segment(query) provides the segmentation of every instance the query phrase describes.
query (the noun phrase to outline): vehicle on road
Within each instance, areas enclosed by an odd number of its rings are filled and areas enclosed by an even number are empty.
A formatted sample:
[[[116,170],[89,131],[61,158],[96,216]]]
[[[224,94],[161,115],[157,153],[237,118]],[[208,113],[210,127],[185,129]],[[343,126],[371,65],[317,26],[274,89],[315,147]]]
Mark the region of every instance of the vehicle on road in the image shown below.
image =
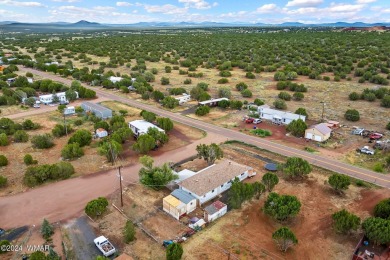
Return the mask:
[[[95,239],[94,238],[94,242],[97,247],[102,253],[105,257],[113,255],[116,251],[116,250],[113,245],[109,242],[107,238],[103,236],[100,236]]]
[[[370,155],[374,155],[375,152],[373,150],[369,149],[369,147],[367,146],[363,146],[365,147],[359,148],[357,149],[357,153],[358,152]]]
[[[253,124],[258,124],[262,122],[262,120],[260,119],[254,119],[253,122]]]

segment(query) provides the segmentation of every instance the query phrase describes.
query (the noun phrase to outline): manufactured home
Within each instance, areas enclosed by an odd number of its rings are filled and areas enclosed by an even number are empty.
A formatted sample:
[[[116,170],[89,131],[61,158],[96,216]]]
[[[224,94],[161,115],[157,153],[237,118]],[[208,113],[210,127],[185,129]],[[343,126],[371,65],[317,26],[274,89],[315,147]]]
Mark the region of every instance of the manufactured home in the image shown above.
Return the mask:
[[[184,93],[183,95],[179,96],[176,97],[176,95],[174,98],[179,101],[180,106],[181,104],[189,102],[191,100],[191,96],[188,94]]]
[[[81,105],[81,106],[86,113],[92,113],[97,117],[103,119],[111,118],[112,116],[112,110],[105,107],[101,105],[89,102],[83,102]]]
[[[165,133],[166,132],[162,129],[151,123],[144,120],[135,120],[128,123],[129,127],[133,132],[136,137],[137,137],[148,132],[149,128],[156,128],[158,131],[163,132]]]
[[[302,115],[294,114],[296,113],[287,112],[269,108],[269,106],[265,105],[258,107],[258,113],[260,118],[266,120],[270,120],[272,123],[280,125],[287,125],[289,124],[294,120],[302,119],[304,122],[306,118],[306,116]]]
[[[52,94],[46,94],[48,95],[43,95],[39,96],[39,101],[44,104],[47,105],[53,103],[53,99],[54,95]],[[66,96],[65,92],[60,92],[55,94],[58,98],[60,104],[68,104],[69,102],[66,97]],[[75,92],[76,94],[76,98],[79,98],[78,93],[79,92]]]
[[[199,205],[201,205],[208,201],[216,197],[222,193],[230,189],[232,183],[237,177],[239,181],[242,181],[250,176],[254,175],[254,171],[251,167],[239,164],[235,162],[227,160],[224,160],[219,163],[212,165],[198,172],[194,175],[184,180],[178,184],[179,188],[187,192],[193,196],[197,199]]]

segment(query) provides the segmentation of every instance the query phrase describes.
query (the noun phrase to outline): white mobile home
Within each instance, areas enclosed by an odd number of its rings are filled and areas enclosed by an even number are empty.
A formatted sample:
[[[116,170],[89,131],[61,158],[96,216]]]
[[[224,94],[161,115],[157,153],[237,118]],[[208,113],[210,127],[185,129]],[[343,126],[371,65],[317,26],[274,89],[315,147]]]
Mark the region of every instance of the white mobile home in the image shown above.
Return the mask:
[[[149,128],[156,128],[158,131],[163,132],[165,133],[166,132],[162,129],[151,123],[144,120],[135,120],[128,123],[129,127],[133,132],[136,137],[137,137],[148,132]]]
[[[70,107],[66,107],[64,110],[64,115],[71,115],[75,114],[75,107],[73,106],[68,106]]]
[[[42,103],[46,105],[52,103],[53,101],[53,94],[46,94],[48,95],[43,95],[39,96],[39,101]],[[58,98],[59,102],[63,104],[64,103],[69,103],[69,101],[67,100],[65,92],[58,92],[60,93],[56,93],[56,95]],[[74,92],[76,93],[76,98],[78,98],[78,92]]]
[[[184,93],[183,95],[175,97],[174,98],[179,101],[179,104],[182,104],[190,101],[191,100],[191,96],[188,94]]]
[[[306,118],[304,115],[300,115],[289,112],[282,111],[269,108],[269,106],[265,105],[266,106],[262,106],[258,107],[258,112],[261,119],[273,121],[271,123],[287,125],[293,121],[294,120],[302,119],[304,122]]]
[[[104,129],[103,128],[100,128],[96,129],[95,133],[95,137],[98,138],[103,138],[108,136],[108,132]]]
[[[221,162],[208,167],[200,171],[196,174],[191,177],[186,179],[178,184],[180,189],[186,191],[193,196],[198,200],[199,205],[201,205],[208,201],[209,201],[225,191],[230,189],[232,181],[237,177],[241,181],[247,178],[249,174],[253,175],[253,168],[230,161],[225,160]]]
[[[124,78],[120,77],[111,76],[109,79],[111,82],[115,84],[115,83],[119,82]]]
[[[220,98],[216,99],[212,99],[204,101],[199,102],[198,105],[200,106],[204,106],[206,105],[211,107],[218,106],[218,104],[219,102],[224,100],[229,101],[229,99],[227,98]]]

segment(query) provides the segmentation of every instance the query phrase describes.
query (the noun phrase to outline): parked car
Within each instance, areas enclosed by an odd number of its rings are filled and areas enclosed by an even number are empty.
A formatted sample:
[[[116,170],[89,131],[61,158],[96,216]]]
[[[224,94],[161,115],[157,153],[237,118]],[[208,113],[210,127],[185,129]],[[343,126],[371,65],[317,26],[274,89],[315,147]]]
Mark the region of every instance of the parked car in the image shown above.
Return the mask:
[[[262,120],[260,119],[254,119],[253,122],[253,124],[258,124],[262,122]]]
[[[33,107],[36,108],[40,108],[40,105],[38,104],[34,104]]]
[[[375,140],[381,139],[383,136],[383,134],[377,133],[373,133],[369,135],[369,138]]]
[[[375,152],[372,150],[368,148],[370,147],[366,146],[362,147],[364,148],[358,148],[357,151],[358,152],[370,155],[374,155]]]
[[[4,233],[5,235],[5,230],[1,228],[0,229],[0,235],[1,237]]]
[[[254,118],[247,118],[245,121],[245,123],[249,124],[254,122]]]
[[[365,129],[363,128],[356,128],[358,129],[354,129],[352,132],[353,135],[361,135]]]
[[[113,255],[116,251],[116,250],[112,244],[108,241],[108,239],[103,236],[101,236],[94,239],[94,242],[97,248],[101,251],[104,256],[109,256]]]

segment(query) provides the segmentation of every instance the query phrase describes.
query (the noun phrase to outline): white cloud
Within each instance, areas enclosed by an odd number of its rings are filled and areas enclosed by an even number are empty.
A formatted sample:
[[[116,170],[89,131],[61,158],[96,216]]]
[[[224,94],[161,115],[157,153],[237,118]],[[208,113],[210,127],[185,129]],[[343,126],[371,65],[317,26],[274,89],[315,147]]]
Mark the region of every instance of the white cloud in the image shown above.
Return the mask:
[[[81,1],[79,0],[51,0],[54,2],[60,2],[73,3]]]
[[[359,4],[355,4],[357,5],[352,4],[348,4],[340,3],[342,4],[331,3],[330,7],[326,8],[329,12],[349,12],[347,13],[354,12],[358,12],[362,10],[366,6]]]
[[[41,3],[37,2],[24,2],[8,0],[0,0],[0,4],[8,5],[8,6],[25,7],[44,7],[46,6]]]
[[[289,1],[286,6],[289,7],[314,7],[319,5],[323,3],[323,0],[291,0],[293,1]]]
[[[266,4],[256,9],[256,13],[262,13],[260,14],[268,13],[272,13],[278,10],[278,6],[277,8],[276,4]]]
[[[184,3],[185,7],[189,8],[200,9],[208,9],[212,7],[213,6],[209,3],[203,0],[178,0],[180,3]],[[213,5],[214,6],[215,2]]]
[[[180,14],[187,13],[188,9],[189,8],[181,8],[174,5],[168,4],[164,4],[166,5],[144,5],[145,10],[149,13],[154,13],[171,14],[169,15],[176,14]]]
[[[356,3],[359,4],[367,4],[376,2],[376,0],[356,0]]]
[[[97,6],[93,7],[94,10],[103,11],[111,11],[115,10],[115,8],[110,6]]]
[[[123,7],[128,7],[133,6],[133,4],[128,2],[116,2],[116,6]]]

